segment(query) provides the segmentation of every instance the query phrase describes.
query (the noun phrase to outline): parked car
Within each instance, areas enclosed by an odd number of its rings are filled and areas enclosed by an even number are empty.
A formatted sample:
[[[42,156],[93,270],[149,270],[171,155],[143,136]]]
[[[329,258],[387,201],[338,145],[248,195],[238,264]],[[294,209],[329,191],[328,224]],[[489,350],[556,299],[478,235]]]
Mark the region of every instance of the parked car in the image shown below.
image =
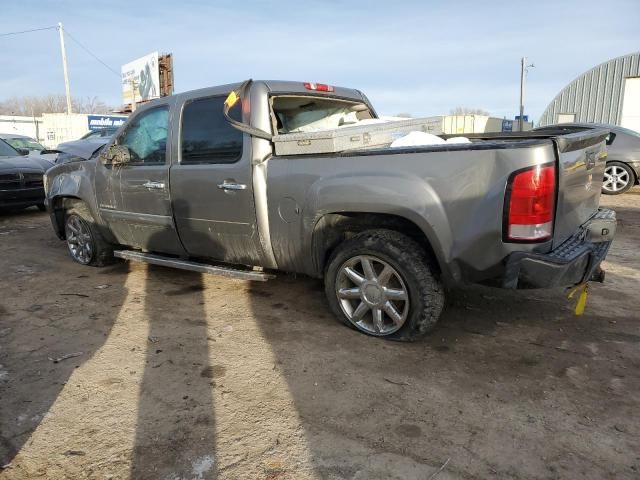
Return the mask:
[[[506,288],[546,288],[572,286],[604,278],[600,263],[606,256],[616,228],[615,212],[598,207],[604,170],[606,130],[597,129],[573,133],[559,132],[479,140],[468,143],[339,151],[324,154],[276,155],[273,135],[287,133],[286,125],[343,124],[344,117],[374,120],[378,115],[361,91],[311,83],[262,81],[201,89],[155,100],[136,110],[113,139],[93,160],[56,166],[46,174],[47,206],[56,235],[66,240],[71,257],[80,264],[101,266],[114,257],[253,280],[268,280],[277,271],[295,272],[324,279],[329,305],[340,321],[367,334],[408,341],[433,329],[444,305],[445,287],[476,282]],[[242,99],[225,114],[234,97]]]
[[[602,194],[615,195],[624,193],[635,185],[639,184],[640,174],[640,133],[615,125],[580,123],[569,123],[540,127],[533,130],[538,132],[555,131],[577,132],[592,129],[599,129],[603,128],[609,130],[610,134],[607,138],[607,148],[608,156],[605,171],[605,178],[602,188]]]
[[[4,134],[0,133],[0,138],[9,144],[21,154],[28,155],[44,159],[49,161],[54,164],[57,156],[57,152],[52,150],[47,149],[33,138],[27,136],[15,134]]]
[[[36,205],[39,209],[44,210],[44,197],[43,176],[46,170],[52,166],[52,162],[39,158],[22,155],[4,140],[0,139],[0,209],[20,209]]]
[[[55,149],[59,152],[55,162],[57,164],[62,164],[89,159],[95,152],[99,150],[112,139],[112,135],[110,136],[96,136],[80,140],[65,142],[58,145]]]

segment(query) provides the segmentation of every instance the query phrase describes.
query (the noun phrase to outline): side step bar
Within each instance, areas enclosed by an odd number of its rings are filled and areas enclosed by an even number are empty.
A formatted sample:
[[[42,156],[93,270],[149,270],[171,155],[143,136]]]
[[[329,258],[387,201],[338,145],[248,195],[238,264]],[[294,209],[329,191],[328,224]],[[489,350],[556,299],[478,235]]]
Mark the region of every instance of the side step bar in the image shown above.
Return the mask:
[[[114,256],[125,260],[136,261],[156,265],[169,267],[203,273],[219,275],[233,278],[257,281],[266,281],[275,277],[275,275],[260,271],[236,269],[229,267],[217,266],[206,264],[159,255],[127,250],[119,250],[113,252]]]

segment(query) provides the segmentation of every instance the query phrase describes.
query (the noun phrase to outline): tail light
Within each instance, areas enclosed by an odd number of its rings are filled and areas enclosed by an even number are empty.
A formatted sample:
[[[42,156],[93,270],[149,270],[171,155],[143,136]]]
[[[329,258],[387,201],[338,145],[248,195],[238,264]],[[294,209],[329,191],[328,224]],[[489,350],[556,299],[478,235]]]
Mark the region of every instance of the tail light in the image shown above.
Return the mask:
[[[551,238],[553,231],[553,227],[556,192],[556,170],[554,165],[542,165],[515,172],[509,179],[506,192],[505,205],[505,223],[503,233],[506,242],[541,242]]]
[[[306,82],[308,83],[304,83],[304,87],[308,90],[318,91],[323,92],[333,92],[335,91],[334,87],[326,84],[322,84],[314,83]]]

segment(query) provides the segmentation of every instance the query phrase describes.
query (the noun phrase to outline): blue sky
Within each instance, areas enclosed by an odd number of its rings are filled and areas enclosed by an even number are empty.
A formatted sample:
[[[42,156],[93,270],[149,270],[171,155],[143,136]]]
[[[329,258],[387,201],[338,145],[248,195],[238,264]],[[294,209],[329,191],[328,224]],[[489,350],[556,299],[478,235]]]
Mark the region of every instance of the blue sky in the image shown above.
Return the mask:
[[[362,89],[382,114],[409,112],[415,115],[445,114],[457,106],[486,109],[496,116],[513,118],[518,109],[520,57],[524,55],[537,66],[528,74],[526,110],[535,120],[561,88],[584,71],[611,58],[640,50],[640,0],[582,1],[376,1],[192,1],[145,0],[127,1],[2,0],[3,8],[0,33],[54,25],[61,20],[67,30],[118,72],[122,64],[153,51],[174,53],[175,85],[177,92],[250,78],[264,78],[323,82]],[[17,36],[1,37],[0,99],[13,96],[39,95],[64,92],[57,31],[50,30]],[[115,105],[120,105],[120,77],[103,67],[68,38],[67,45],[72,96],[96,97]]]

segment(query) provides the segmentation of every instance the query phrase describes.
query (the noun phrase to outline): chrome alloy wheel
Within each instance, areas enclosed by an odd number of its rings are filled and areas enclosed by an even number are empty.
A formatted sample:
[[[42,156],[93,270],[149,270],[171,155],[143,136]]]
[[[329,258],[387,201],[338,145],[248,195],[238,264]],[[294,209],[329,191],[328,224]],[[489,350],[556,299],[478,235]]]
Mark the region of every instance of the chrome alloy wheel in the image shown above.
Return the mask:
[[[399,330],[404,324],[408,317],[410,302],[408,291],[400,274],[388,263],[376,257],[369,255],[361,255],[350,258],[338,270],[335,286],[335,292],[342,311],[353,325],[359,329],[371,335],[382,336],[391,334]]]
[[[93,239],[89,227],[84,220],[77,215],[73,214],[67,218],[65,226],[66,239],[69,251],[73,259],[84,265],[91,263],[93,253]]]
[[[619,166],[615,165],[610,165],[605,168],[605,176],[603,186],[604,189],[609,192],[617,192],[623,190],[628,184],[630,180],[629,172],[623,168]]]

